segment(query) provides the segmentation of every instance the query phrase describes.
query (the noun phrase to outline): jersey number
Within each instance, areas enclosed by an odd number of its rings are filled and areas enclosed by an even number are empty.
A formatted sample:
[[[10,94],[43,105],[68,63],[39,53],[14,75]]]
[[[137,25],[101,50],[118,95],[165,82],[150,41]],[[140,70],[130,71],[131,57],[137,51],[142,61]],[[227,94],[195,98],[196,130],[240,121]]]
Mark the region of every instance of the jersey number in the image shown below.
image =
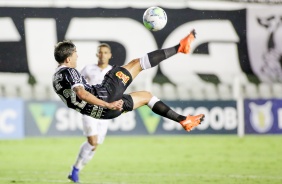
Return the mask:
[[[83,109],[87,103],[88,102],[84,101],[78,102],[76,98],[76,94],[73,90],[69,89],[65,89],[63,92],[63,97],[61,94],[60,97],[67,106],[67,103],[66,98],[71,98],[71,103],[78,107],[78,108]]]

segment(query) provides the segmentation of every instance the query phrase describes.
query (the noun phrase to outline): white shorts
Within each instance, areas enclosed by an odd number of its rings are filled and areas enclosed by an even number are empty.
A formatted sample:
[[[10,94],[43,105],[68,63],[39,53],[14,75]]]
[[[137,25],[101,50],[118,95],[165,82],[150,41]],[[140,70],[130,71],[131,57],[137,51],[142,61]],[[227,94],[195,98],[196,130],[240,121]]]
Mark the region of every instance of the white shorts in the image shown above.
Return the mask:
[[[97,135],[98,137],[98,144],[102,144],[105,138],[107,132],[108,126],[108,125],[111,120],[97,119],[93,118],[89,116],[83,115],[82,117],[83,131],[84,135],[88,137],[89,136]]]

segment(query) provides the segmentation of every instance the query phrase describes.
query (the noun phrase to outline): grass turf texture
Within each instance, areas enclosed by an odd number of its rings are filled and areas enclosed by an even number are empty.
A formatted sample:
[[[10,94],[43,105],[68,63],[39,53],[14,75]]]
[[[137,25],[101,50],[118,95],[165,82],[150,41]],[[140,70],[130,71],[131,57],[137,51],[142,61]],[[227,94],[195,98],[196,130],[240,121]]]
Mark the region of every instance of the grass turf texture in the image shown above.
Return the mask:
[[[282,136],[247,136],[242,139],[235,136],[188,136],[171,136],[123,137],[108,136],[103,145],[100,146],[93,159],[81,173],[80,178],[82,183],[127,184],[162,184],[166,183],[171,184],[184,184],[188,183],[199,184],[236,184],[240,183],[249,184],[264,184],[269,183],[274,184],[282,183],[282,148],[281,144],[282,140]],[[29,138],[22,140],[0,140],[0,184],[21,183],[37,184],[44,183],[69,183],[66,177],[75,158],[80,144],[84,141],[83,137],[67,137],[62,138]]]

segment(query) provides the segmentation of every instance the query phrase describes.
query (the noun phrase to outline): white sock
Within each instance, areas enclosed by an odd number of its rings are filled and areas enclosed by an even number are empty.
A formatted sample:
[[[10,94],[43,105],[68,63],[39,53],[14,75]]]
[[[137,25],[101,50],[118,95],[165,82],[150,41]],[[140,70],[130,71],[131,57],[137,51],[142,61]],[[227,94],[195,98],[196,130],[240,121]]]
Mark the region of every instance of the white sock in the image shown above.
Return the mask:
[[[94,155],[94,152],[96,151],[92,151],[95,147],[91,145],[86,141],[87,142],[84,142],[81,146],[77,159],[74,165],[74,167],[80,170],[84,167],[86,163],[90,161]]]
[[[86,156],[82,162],[82,168],[91,160],[92,160],[93,157],[95,153],[95,151],[91,151],[89,155],[87,157]]]
[[[142,69],[145,70],[151,68],[151,66],[147,53],[146,55],[142,57],[139,59],[140,63]]]
[[[147,105],[152,109],[155,103],[161,100],[159,99],[155,96],[153,96],[150,100]]]

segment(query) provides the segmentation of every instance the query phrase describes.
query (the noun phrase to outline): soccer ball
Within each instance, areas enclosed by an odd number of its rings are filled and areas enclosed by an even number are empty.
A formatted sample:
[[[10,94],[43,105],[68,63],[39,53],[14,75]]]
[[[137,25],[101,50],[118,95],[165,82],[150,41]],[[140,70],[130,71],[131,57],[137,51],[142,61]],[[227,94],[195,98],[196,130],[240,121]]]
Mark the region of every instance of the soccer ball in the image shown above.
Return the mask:
[[[167,22],[167,17],[166,13],[162,8],[158,7],[149,7],[144,13],[143,18],[143,22],[146,28],[152,31],[158,31],[164,28]]]

